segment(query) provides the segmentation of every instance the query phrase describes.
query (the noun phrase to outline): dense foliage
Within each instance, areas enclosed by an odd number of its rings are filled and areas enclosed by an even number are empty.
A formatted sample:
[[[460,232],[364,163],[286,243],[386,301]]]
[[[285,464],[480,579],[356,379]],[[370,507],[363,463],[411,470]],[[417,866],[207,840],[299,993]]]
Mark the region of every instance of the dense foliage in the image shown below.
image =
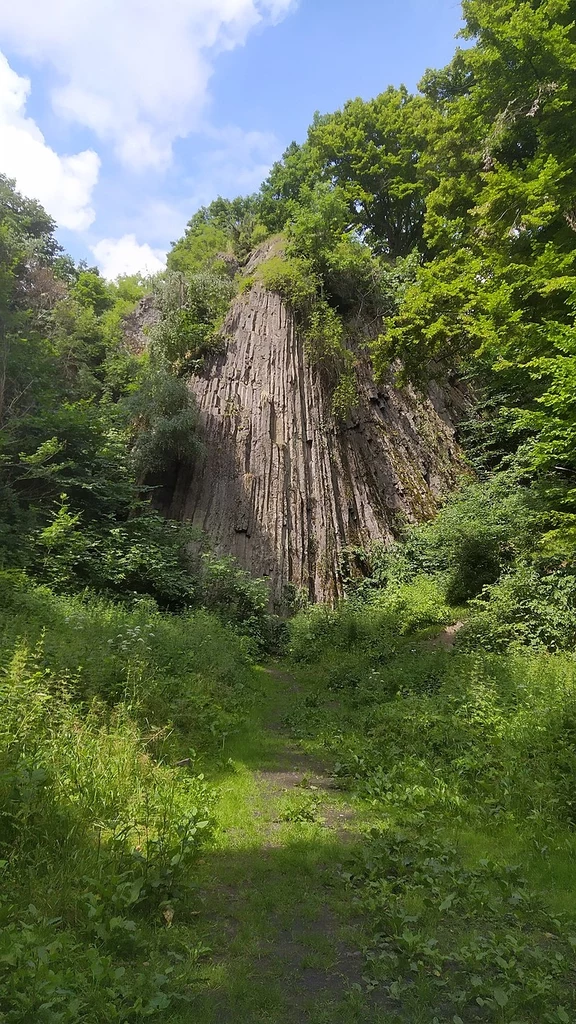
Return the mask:
[[[340,786],[356,794],[373,824],[364,845],[344,862],[342,870],[354,906],[366,923],[364,982],[386,1000],[387,1019],[396,1024],[404,1020],[447,1022],[571,1022],[576,1011],[572,973],[576,905],[573,886],[576,756],[573,727],[576,704],[576,675],[572,656],[541,653],[485,654],[477,648],[470,652],[446,650],[437,623],[450,621],[450,612],[426,582],[415,576],[412,583],[390,589],[385,600],[366,606],[347,605],[335,611],[318,607],[297,615],[290,625],[290,652],[301,690],[288,717],[294,732],[316,756],[332,756]]]
[[[240,725],[250,705],[251,672],[248,645],[206,612],[162,616],[151,599],[143,598],[133,610],[97,597],[57,597],[46,588],[33,587],[21,574],[3,572],[0,577],[0,691],[2,707],[0,734],[0,869],[4,883],[0,904],[0,1019],[6,1021],[85,1022],[141,1020],[162,1012],[174,1001],[183,1005],[186,996],[161,960],[158,925],[186,914],[192,905],[191,869],[213,831],[213,803],[196,750],[217,761],[224,739]],[[155,965],[146,971],[138,966],[143,959]]]
[[[332,428],[358,403],[357,368],[371,356],[376,377],[395,374],[425,389],[431,377],[465,380],[471,395],[470,415],[459,434],[471,471],[430,523],[402,525],[396,545],[344,551],[342,569],[348,596],[339,609],[306,608],[290,622],[288,654],[304,690],[294,690],[290,721],[299,738],[336,759],[339,783],[354,792],[378,823],[343,873],[351,897],[368,922],[363,983],[384,990],[388,1020],[540,1022],[568,1024],[576,1012],[569,968],[574,928],[534,894],[533,881],[548,873],[572,911],[574,846],[576,578],[575,154],[576,10],[568,0],[463,0],[466,45],[443,70],[425,72],[417,94],[390,87],[372,101],[353,100],[331,115],[316,115],[303,145],[292,144],[256,195],[215,201],[195,213],[169,255],[167,271],[151,281],[125,277],[111,284],[61,251],[48,215],[0,175],[0,870],[5,883],[0,901],[0,1021],[12,1022],[135,1021],[169,1012],[188,1020],[190,992],[177,972],[201,953],[169,936],[174,913],[187,918],[188,943],[196,910],[190,887],[198,857],[209,849],[215,826],[214,800],[202,770],[224,771],[227,737],[246,724],[255,693],[251,660],[276,642],[265,585],[207,548],[205,538],[154,511],[154,482],[202,456],[198,417],[185,376],[203,371],[226,343],[225,318],[232,296],[253,286],[275,290],[293,307],[312,362],[332,396]],[[125,328],[143,296],[153,294],[154,318],[136,344]],[[507,845],[532,877],[502,862]],[[286,821],[306,821],[314,811],[300,803]]]
[[[233,293],[229,276],[205,269],[187,278],[172,272],[154,281],[126,278],[107,284],[95,270],[75,266],[62,252],[54,237],[54,224],[38,205],[19,196],[9,179],[0,178],[0,224],[2,244],[0,419],[0,566],[19,566],[60,593],[89,589],[128,602],[141,595],[153,598],[160,607],[175,611],[194,606],[209,607],[251,633],[260,643],[267,643],[267,590],[227,560],[214,558],[188,527],[161,517],[151,506],[149,479],[170,471],[174,465],[202,454],[194,402],[181,374],[217,341],[217,327]],[[143,351],[129,343],[125,322],[140,298],[153,288],[161,318],[151,329]]]
[[[461,430],[461,441],[479,483],[446,509],[430,535],[431,553],[418,570],[441,576],[446,599],[458,603],[477,597],[474,628],[488,646],[504,647],[513,642],[570,647],[573,641],[575,504],[574,385],[574,160],[576,37],[573,6],[565,0],[470,1],[463,3],[467,44],[444,70],[425,72],[417,95],[391,87],[371,101],[353,100],[332,115],[316,115],[303,145],[292,144],[250,204],[250,217],[282,237],[256,276],[291,302],[300,317],[311,355],[332,391],[334,416],[344,420],[357,400],[356,369],[369,341],[376,375],[396,373],[426,389],[429,378],[464,377],[475,398],[469,421]],[[497,502],[510,531],[495,523],[491,503]]]
[[[93,269],[74,265],[55,242],[53,222],[37,204],[21,197],[9,180],[0,177],[0,766],[0,925],[0,1020],[10,1022],[134,1021],[151,1017],[187,1000],[160,948],[158,926],[190,911],[192,867],[213,833],[213,797],[204,780],[200,756],[218,763],[224,741],[242,722],[250,705],[251,658],[270,642],[267,589],[225,557],[216,558],[187,526],[166,520],[152,507],[150,481],[179,462],[201,456],[196,410],[181,372],[208,347],[231,293],[229,281],[206,271],[185,279],[169,274],[154,282],[129,277],[109,284]],[[162,318],[142,344],[131,344],[127,324],[142,296],[155,289]]]

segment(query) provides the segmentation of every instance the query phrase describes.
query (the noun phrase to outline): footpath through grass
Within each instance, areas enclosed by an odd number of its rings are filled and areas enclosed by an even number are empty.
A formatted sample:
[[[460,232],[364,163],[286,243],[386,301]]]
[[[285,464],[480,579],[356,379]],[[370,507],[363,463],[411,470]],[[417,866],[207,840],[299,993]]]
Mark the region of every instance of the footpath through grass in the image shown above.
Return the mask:
[[[5,579],[0,610],[0,1024],[134,1024],[149,1019],[175,1024],[566,1024],[576,1022],[575,909],[576,664],[571,656],[465,654],[414,636],[398,637],[364,612],[316,610],[291,624],[290,664],[255,670],[247,641],[205,613],[164,617],[145,602],[130,610],[93,598],[61,598],[11,577]]]
[[[349,613],[325,613],[315,643],[293,631],[293,670],[302,690],[288,717],[292,735],[317,756],[333,756],[338,783],[368,808],[370,826],[344,866],[349,905],[363,918],[363,989],[378,993],[390,1024],[493,1024],[568,1024],[576,1021],[576,842],[574,831],[576,668],[571,656],[466,654],[413,637],[397,642],[395,652],[364,620]]]
[[[570,828],[515,815],[479,785],[475,794],[457,790],[438,760],[434,774],[426,763],[426,732],[434,723],[418,721],[417,706],[405,705],[401,728],[412,732],[414,743],[395,748],[395,714],[388,707],[387,736],[381,730],[385,705],[398,701],[379,683],[365,695],[355,687],[333,689],[320,666],[259,669],[252,719],[244,730],[226,743],[226,762],[216,782],[218,790],[215,848],[204,853],[195,880],[197,899],[195,940],[200,951],[196,964],[185,972],[193,1019],[201,1024],[265,1024],[361,1024],[471,1024],[478,1021],[497,1024],[565,1024],[576,1021],[574,894],[575,845]],[[428,679],[434,669],[443,677],[471,669],[457,654],[441,650],[423,652]],[[375,743],[387,743],[395,751],[396,765],[387,763],[379,748],[377,765],[372,760]],[[185,935],[187,926],[173,923],[171,936]],[[485,702],[486,691],[476,678],[473,688]],[[481,747],[477,736],[478,782],[481,774]],[[394,666],[397,674],[407,667],[404,659]]]
[[[193,971],[187,971],[186,984],[191,988],[190,1009],[196,1024],[250,1024],[306,1022],[313,1024],[346,1024],[389,1021],[386,1008],[362,986],[362,921],[352,906],[342,866],[357,845],[366,822],[360,805],[337,787],[333,757],[316,758],[288,735],[285,720],[303,695],[297,691],[295,679],[278,668],[260,669],[253,716],[245,729],[226,744],[227,763],[216,781],[218,791],[216,848],[204,854],[196,878],[198,904],[195,939],[202,952]],[[174,922],[171,929],[173,944],[185,940],[187,925]]]

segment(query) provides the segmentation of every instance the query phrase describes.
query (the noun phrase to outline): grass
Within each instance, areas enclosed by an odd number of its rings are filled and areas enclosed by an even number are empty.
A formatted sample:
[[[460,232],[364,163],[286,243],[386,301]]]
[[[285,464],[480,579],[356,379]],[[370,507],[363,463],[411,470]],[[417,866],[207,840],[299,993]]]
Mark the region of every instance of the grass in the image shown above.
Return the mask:
[[[576,837],[571,829],[555,829],[547,842],[535,835],[530,836],[513,825],[503,824],[489,829],[459,827],[449,837],[459,848],[465,865],[470,866],[484,859],[498,860],[510,864],[521,864],[523,872],[531,887],[538,891],[551,913],[576,920]]]
[[[362,916],[365,926],[363,979],[366,987],[389,997],[389,1024],[490,1021],[517,1024],[576,1020],[574,953],[576,946],[576,855],[571,795],[575,778],[572,727],[575,699],[575,669],[570,657],[466,655],[411,641],[386,657],[381,645],[371,650],[362,634],[346,646],[344,662],[335,644],[329,656],[291,666],[303,689],[289,712],[292,729],[313,756],[338,756],[337,773],[343,785],[370,809],[372,826],[344,866],[349,901]],[[354,672],[354,642],[360,646]]]
[[[173,1006],[182,995],[173,984],[174,965],[165,957],[164,932],[177,914],[187,915],[191,907],[190,883],[200,851],[209,843],[214,829],[213,796],[197,763],[196,747],[213,760],[250,707],[252,670],[241,639],[209,615],[163,616],[147,601],[131,610],[94,597],[60,598],[44,588],[34,588],[20,574],[1,574],[0,643],[0,850],[0,1019],[3,1024],[68,1024],[142,1020]]]
[[[200,918],[203,940],[211,953],[196,982],[200,989],[193,1000],[195,1018],[203,1024],[219,1021],[405,1022],[542,1021],[561,1024],[574,1019],[573,951],[576,929],[570,917],[574,906],[574,844],[569,828],[548,822],[550,847],[540,846],[543,829],[496,816],[485,820],[480,802],[476,814],[450,815],[432,802],[424,813],[417,803],[397,805],[393,792],[375,797],[362,778],[343,777],[341,790],[324,789],[317,773],[329,778],[339,771],[336,755],[355,750],[359,695],[332,691],[323,683],[321,665],[303,672],[292,666],[299,684],[282,672],[263,679],[250,729],[232,740],[230,772],[220,780],[218,851],[204,856],[198,880],[204,903]],[[442,662],[459,657],[441,652]]]
[[[573,959],[576,946],[573,815],[575,666],[569,657],[473,655],[431,646],[428,639],[392,638],[383,618],[360,624],[348,611],[340,634],[337,613],[326,621],[332,642],[317,653],[300,621],[297,646],[310,660],[254,670],[241,639],[207,615],[161,617],[149,606],[127,610],[89,599],[65,599],[19,586],[8,590],[0,619],[3,713],[0,728],[0,864],[4,885],[0,903],[0,1023],[5,1024],[98,1024],[158,1019],[175,1024],[300,1024],[475,1024],[565,1024],[576,1019]]]
[[[291,681],[282,674],[252,669],[240,638],[207,615],[162,617],[148,605],[132,611],[92,598],[59,598],[14,576],[4,580],[5,600],[0,622],[3,717],[0,732],[0,867],[5,885],[0,900],[0,1021],[4,1024],[99,1024],[160,1018],[166,1021],[284,1021],[336,1019],[344,1023],[379,1018],[368,1016],[363,996],[353,986],[360,981],[359,941],[350,937],[344,883],[337,870],[353,834],[349,797],[329,787],[330,758],[315,762],[288,738],[283,722],[295,695]]]
[[[261,672],[259,693],[250,726],[227,743],[228,765],[218,782],[216,848],[203,858],[196,880],[203,908],[198,921],[203,944],[212,951],[206,964],[198,967],[193,1001],[194,1019],[204,1024],[225,1020],[248,1022],[335,1021],[347,1022],[385,1020],[356,987],[361,981],[361,960],[358,954],[360,926],[351,916],[344,882],[338,868],[359,836],[360,814],[353,817],[350,796],[324,787],[331,767],[327,758],[323,764],[302,753],[284,732],[282,721],[294,699],[293,684],[281,671]]]

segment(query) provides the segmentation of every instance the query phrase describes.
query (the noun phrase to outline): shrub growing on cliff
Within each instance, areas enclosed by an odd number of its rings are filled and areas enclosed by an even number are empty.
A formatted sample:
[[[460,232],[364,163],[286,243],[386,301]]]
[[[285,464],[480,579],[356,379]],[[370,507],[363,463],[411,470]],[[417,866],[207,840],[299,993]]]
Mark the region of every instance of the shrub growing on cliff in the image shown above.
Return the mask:
[[[235,291],[234,283],[226,273],[218,273],[213,270],[204,269],[188,276],[168,271],[157,285],[158,301],[162,316],[159,322],[151,331],[151,345],[176,373],[192,372],[201,368],[203,358],[219,350],[222,345],[219,329]]]
[[[191,460],[202,449],[198,428],[198,416],[194,397],[186,382],[170,372],[164,361],[145,362],[121,405],[121,410],[128,420],[133,438],[130,457],[134,472],[139,479],[143,479],[147,473],[168,468],[172,464]]]
[[[318,278],[314,274],[309,263],[297,257],[290,257],[274,256],[262,264],[258,269],[258,277],[266,289],[279,293],[302,318],[306,318],[316,299],[319,286]]]

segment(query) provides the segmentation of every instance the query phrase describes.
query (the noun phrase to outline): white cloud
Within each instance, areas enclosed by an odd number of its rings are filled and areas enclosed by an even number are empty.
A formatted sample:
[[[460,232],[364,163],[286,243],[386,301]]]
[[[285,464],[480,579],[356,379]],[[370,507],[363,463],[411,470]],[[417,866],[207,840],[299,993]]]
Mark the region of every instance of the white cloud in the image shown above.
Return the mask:
[[[58,114],[92,129],[100,138],[112,141],[121,160],[131,168],[164,167],[170,163],[173,139],[185,135],[200,125],[215,53],[243,44],[252,29],[266,22],[276,23],[294,7],[295,0],[111,0],[93,0],[88,5],[75,0],[22,0],[0,4],[0,31],[9,45],[22,55],[54,65],[62,81],[51,96]]]
[[[282,145],[274,134],[255,132],[245,132],[233,126],[220,130],[206,128],[202,134],[201,153],[196,152],[193,175],[183,178],[178,176],[179,194],[171,193],[169,197],[150,195],[143,199],[135,196],[135,203],[124,202],[122,211],[115,218],[116,230],[120,234],[134,232],[151,244],[165,249],[182,235],[191,216],[200,206],[207,205],[219,195],[231,197],[256,191],[274,160],[281,155]]]
[[[62,227],[78,230],[85,229],[93,222],[95,215],[90,203],[92,191],[97,182],[100,164],[99,157],[91,149],[71,156],[60,156],[47,144],[42,133],[34,121],[26,115],[26,103],[30,88],[29,80],[18,75],[10,66],[4,55],[0,52],[0,171],[15,179],[19,190],[27,196],[38,199],[50,214]]]
[[[203,152],[194,169],[195,174],[184,183],[192,190],[185,193],[186,221],[192,212],[202,205],[207,205],[219,195],[231,197],[256,191],[268,173],[273,162],[281,156],[282,148],[279,140],[274,134],[255,131],[246,132],[233,125],[221,130],[207,128],[205,134],[213,143],[213,147]]]
[[[282,154],[279,140],[274,134],[255,131],[245,131],[230,125],[226,129],[209,132],[218,145],[205,158],[204,177],[212,183],[212,197],[219,192],[235,195],[257,189],[268,172],[272,163]]]
[[[164,269],[166,264],[166,255],[163,251],[151,248],[149,244],[139,244],[134,234],[127,234],[118,239],[104,239],[90,247],[104,276],[110,280],[114,280],[120,275],[129,274],[153,274]]]

